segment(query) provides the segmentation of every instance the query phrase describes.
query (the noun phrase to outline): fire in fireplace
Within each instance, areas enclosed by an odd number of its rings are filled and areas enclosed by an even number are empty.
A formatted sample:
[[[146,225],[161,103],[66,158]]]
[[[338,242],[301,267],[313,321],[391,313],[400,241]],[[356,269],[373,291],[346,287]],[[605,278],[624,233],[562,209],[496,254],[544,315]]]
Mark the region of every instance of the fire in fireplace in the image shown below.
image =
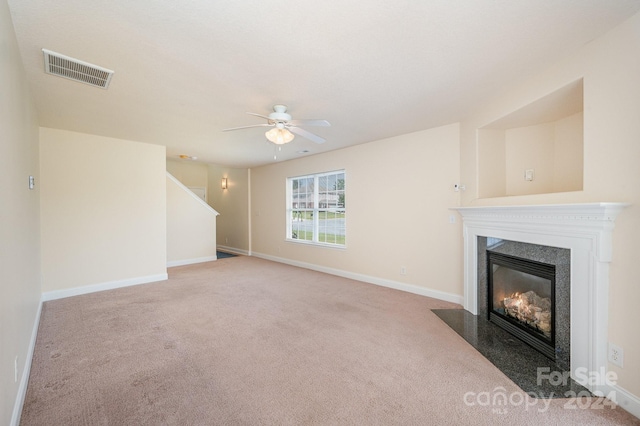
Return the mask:
[[[539,332],[543,333],[546,339],[551,339],[551,301],[549,297],[541,297],[534,291],[529,291],[525,293],[517,292],[508,297],[504,297],[502,301],[504,308],[502,310],[506,316],[513,318],[519,323],[530,327]]]
[[[531,260],[495,252],[487,251],[488,269],[488,305],[489,320],[530,345],[551,359],[555,360],[555,266]]]

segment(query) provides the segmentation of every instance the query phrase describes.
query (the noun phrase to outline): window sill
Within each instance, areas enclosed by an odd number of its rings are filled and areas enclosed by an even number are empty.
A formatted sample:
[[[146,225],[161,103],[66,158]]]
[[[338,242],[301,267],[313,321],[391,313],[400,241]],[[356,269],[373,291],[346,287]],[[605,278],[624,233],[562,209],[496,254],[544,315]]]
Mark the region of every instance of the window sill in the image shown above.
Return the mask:
[[[334,249],[342,250],[346,250],[347,246],[345,245],[340,245],[325,243],[315,242],[307,240],[295,239],[290,238],[286,238],[285,241],[286,242],[311,246],[327,248]]]

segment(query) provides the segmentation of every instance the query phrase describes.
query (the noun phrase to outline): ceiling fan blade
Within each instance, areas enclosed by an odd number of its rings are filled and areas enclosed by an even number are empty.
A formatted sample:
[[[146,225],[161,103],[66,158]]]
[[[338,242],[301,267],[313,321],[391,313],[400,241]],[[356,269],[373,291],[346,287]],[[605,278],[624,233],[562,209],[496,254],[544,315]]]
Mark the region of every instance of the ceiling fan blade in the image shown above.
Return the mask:
[[[246,112],[247,114],[255,116],[266,119],[271,121],[271,118],[267,116],[255,113],[247,112]]]
[[[293,120],[289,121],[290,124],[294,126],[311,126],[328,127],[332,125],[326,120],[312,119],[299,119],[297,120]]]
[[[292,127],[288,127],[288,128],[291,132],[301,136],[314,142],[320,144],[325,142],[326,140],[323,138],[300,128],[291,126]]]
[[[222,131],[230,131],[242,129],[257,127],[272,127],[273,125],[274,124],[269,124],[263,123],[265,124],[259,124],[244,126],[232,128],[223,129]]]

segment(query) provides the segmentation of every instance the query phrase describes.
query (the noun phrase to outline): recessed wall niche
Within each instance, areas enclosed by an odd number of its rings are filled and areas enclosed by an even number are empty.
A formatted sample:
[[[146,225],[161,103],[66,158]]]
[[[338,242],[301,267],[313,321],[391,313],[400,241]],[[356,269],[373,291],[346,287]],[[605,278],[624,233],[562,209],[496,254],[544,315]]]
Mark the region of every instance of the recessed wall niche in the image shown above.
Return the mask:
[[[478,178],[479,198],[485,198],[576,191],[583,190],[583,81],[581,79],[559,89],[544,97],[524,107],[478,129]]]

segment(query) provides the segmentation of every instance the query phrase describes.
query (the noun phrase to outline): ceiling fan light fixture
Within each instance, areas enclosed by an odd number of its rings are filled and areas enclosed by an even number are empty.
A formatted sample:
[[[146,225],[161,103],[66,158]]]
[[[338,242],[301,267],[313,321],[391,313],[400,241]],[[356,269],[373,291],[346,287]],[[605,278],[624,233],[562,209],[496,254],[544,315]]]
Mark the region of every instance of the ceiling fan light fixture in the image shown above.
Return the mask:
[[[277,145],[282,145],[291,142],[295,137],[287,128],[281,128],[275,127],[265,133],[266,138],[271,142]]]

